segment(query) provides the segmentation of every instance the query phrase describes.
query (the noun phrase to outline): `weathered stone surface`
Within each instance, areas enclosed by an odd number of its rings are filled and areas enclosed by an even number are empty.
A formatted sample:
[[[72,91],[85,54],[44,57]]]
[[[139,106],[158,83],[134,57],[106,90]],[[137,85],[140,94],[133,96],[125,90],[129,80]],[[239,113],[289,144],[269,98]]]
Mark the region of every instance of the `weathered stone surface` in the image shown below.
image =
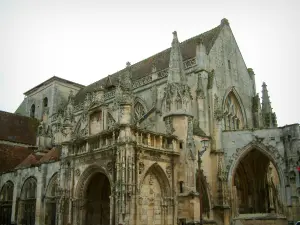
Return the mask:
[[[263,108],[255,89],[255,78],[253,70],[246,67],[227,20],[223,19],[217,28],[181,43],[175,31],[171,48],[132,66],[129,62],[124,69],[87,87],[55,78],[29,91],[19,110],[29,116],[32,105],[41,106],[48,97],[47,107],[37,107],[34,116],[41,120],[37,137],[37,146],[33,148],[34,163],[28,163],[0,175],[0,209],[9,196],[9,206],[12,210],[11,221],[21,223],[27,206],[35,216],[35,224],[49,224],[54,217],[58,225],[67,224],[157,224],[200,224],[200,219],[206,224],[282,224],[288,220],[299,219],[299,197],[300,189],[299,174],[296,169],[300,164],[300,132],[299,123],[277,128],[275,115],[271,108],[269,97],[264,88]],[[24,187],[29,179],[33,194],[31,201]],[[273,218],[261,216],[269,212]]]

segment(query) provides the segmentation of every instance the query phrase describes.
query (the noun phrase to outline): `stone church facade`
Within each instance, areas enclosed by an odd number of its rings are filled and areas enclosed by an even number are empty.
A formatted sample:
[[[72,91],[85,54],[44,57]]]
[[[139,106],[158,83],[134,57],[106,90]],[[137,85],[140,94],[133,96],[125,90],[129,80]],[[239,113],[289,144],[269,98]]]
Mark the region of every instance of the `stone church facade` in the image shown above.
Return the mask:
[[[40,121],[37,131],[36,144],[28,146],[33,150],[17,166],[0,174],[0,224],[93,225],[126,225],[225,224],[250,224],[253,219],[281,224],[300,219],[300,177],[296,167],[300,165],[300,132],[299,123],[277,128],[276,115],[273,111],[265,82],[262,87],[262,99],[257,95],[254,70],[247,68],[227,20],[223,19],[220,25],[211,30],[180,43],[176,32],[173,32],[173,40],[170,48],[133,65],[127,63],[126,68],[86,87],[60,78],[54,77],[25,93],[26,97],[16,112],[20,115],[36,118]]]

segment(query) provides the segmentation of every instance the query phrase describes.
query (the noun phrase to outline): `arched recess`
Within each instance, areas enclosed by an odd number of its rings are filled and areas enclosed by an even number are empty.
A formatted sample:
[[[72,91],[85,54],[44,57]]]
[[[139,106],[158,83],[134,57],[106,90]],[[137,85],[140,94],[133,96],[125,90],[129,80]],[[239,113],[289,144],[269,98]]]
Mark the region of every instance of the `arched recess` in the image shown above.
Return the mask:
[[[22,224],[33,225],[35,224],[35,220],[36,202],[37,184],[37,180],[33,177],[29,177],[24,183],[22,188],[21,190],[21,194],[20,198],[19,207],[18,224]]]
[[[154,224],[172,224],[172,220],[171,197],[171,191],[169,182],[167,177],[165,173],[161,167],[155,162],[147,171],[144,175],[141,180],[139,191],[139,200],[138,198],[139,210],[138,212],[139,216],[139,222],[141,225]]]
[[[13,192],[14,186],[13,182],[9,181],[7,181],[0,190],[0,224],[3,225],[10,225],[11,223],[12,204],[13,202]]]
[[[226,92],[224,96],[222,104],[223,108],[224,117],[223,121],[225,130],[235,130],[242,129],[247,126],[247,119],[245,109],[241,98],[238,93],[234,87],[230,87]]]
[[[75,193],[76,202],[75,207],[75,211],[73,219],[74,223],[79,220],[81,225],[97,224],[102,225],[113,224],[113,216],[111,198],[110,198],[112,191],[111,180],[107,172],[103,168],[96,165],[91,165],[83,172],[78,181]]]
[[[232,162],[228,174],[228,182],[231,192],[233,201],[231,205],[233,216],[237,216],[238,214],[261,213],[282,213],[284,201],[284,192],[285,182],[283,170],[281,162],[282,158],[276,150],[272,150],[260,143],[253,143],[253,142],[241,149],[240,149],[236,155],[236,159]]]
[[[56,214],[58,199],[59,201],[58,188],[58,175],[59,174],[55,173],[50,180],[47,187],[44,201],[45,207],[45,225],[55,225],[57,220]]]
[[[208,182],[207,184],[206,178],[201,170],[199,174],[199,170],[197,170],[196,177],[197,177],[196,186],[196,191],[201,194],[202,200],[202,215],[208,219],[210,218],[210,199],[208,187]]]

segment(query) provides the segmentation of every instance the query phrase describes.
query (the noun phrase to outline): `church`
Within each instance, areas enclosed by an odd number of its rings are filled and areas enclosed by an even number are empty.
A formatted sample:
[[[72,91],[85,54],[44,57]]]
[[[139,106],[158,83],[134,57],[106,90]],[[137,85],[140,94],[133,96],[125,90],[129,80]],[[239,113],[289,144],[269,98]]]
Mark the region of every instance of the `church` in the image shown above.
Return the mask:
[[[246,66],[227,19],[222,19],[220,24],[212,29],[180,43],[178,34],[174,30],[171,47],[135,64],[127,62],[123,69],[96,82],[86,86],[55,76],[25,92],[25,97],[15,113],[0,112],[0,224],[53,225],[176,225],[207,224],[230,225],[271,224],[283,225],[300,220],[300,130],[299,123],[278,127],[275,113],[272,108],[266,83],[262,83],[262,90],[256,90],[254,70]]]

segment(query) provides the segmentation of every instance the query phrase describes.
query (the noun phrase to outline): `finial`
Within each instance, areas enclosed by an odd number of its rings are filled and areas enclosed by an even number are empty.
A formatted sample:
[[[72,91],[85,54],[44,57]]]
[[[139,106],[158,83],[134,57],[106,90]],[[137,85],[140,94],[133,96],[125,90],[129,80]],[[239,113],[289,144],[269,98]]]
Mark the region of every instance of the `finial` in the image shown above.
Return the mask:
[[[263,82],[262,87],[266,87],[267,86],[265,82]]]
[[[177,31],[173,31],[175,32],[172,32],[174,40],[176,37],[177,39]]]
[[[228,19],[224,18],[221,20],[221,25],[228,25],[229,27],[229,23]]]
[[[131,65],[130,61],[129,63],[128,61],[126,64],[127,67],[130,67]]]

